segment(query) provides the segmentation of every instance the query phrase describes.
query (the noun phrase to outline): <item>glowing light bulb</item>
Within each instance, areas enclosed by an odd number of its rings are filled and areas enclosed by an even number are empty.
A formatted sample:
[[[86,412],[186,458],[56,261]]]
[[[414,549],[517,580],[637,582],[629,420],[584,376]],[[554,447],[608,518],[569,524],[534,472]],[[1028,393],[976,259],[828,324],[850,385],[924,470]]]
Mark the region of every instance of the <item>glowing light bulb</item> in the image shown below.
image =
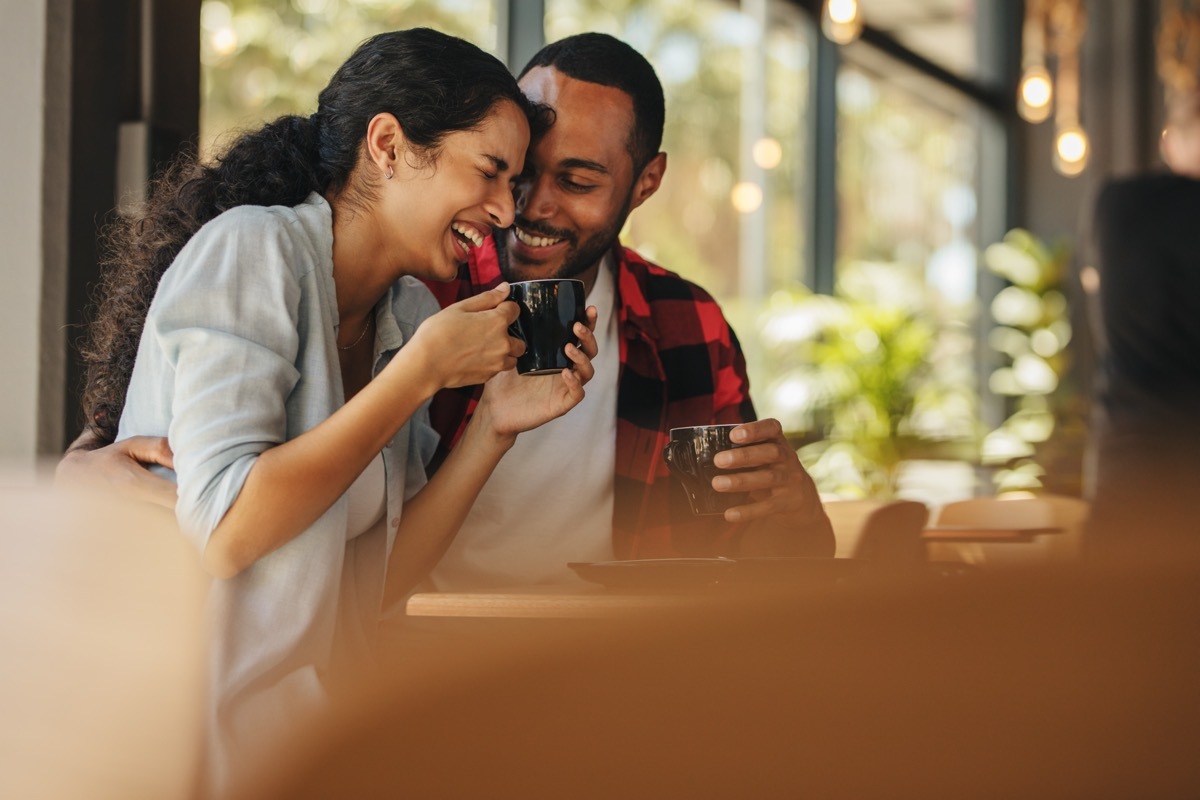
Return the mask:
[[[1052,95],[1052,86],[1047,75],[1035,74],[1027,77],[1022,86],[1022,98],[1030,107],[1040,108],[1048,105]]]
[[[853,23],[858,15],[858,5],[857,0],[829,0],[827,5],[829,17],[833,23],[845,25]]]
[[[822,17],[822,28],[826,36],[831,40],[839,44],[847,44],[858,38],[862,31],[863,23],[858,0],[826,0]]]
[[[765,137],[756,141],[752,148],[752,157],[756,165],[763,169],[768,170],[776,168],[782,161],[782,146],[775,138]]]
[[[1049,117],[1054,90],[1050,76],[1047,70],[1041,65],[1035,65],[1025,71],[1020,84],[1018,109],[1021,116],[1027,121],[1035,123],[1043,121]]]
[[[236,33],[232,27],[226,27],[215,31],[212,35],[212,46],[214,51],[221,56],[226,56],[234,52],[237,48],[238,42],[238,38]]]
[[[740,182],[734,186],[731,192],[731,203],[738,212],[745,214],[754,212],[762,205],[763,195],[761,187],[752,182]]]
[[[1072,177],[1081,174],[1085,168],[1089,152],[1089,143],[1085,132],[1078,126],[1069,126],[1059,132],[1056,139],[1055,166],[1058,171],[1065,176]]]

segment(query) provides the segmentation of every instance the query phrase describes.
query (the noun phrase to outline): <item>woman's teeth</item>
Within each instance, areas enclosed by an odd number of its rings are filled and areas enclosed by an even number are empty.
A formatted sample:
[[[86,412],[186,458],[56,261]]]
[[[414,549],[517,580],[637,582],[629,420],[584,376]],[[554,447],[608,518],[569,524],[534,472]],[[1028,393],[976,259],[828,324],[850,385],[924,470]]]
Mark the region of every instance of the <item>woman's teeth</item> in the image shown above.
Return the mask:
[[[456,223],[452,223],[452,230],[472,243],[476,247],[482,247],[484,239],[482,235],[473,228]]]
[[[527,233],[519,227],[514,228],[516,238],[524,244],[531,247],[544,247],[559,243],[562,239],[556,239],[531,235]]]

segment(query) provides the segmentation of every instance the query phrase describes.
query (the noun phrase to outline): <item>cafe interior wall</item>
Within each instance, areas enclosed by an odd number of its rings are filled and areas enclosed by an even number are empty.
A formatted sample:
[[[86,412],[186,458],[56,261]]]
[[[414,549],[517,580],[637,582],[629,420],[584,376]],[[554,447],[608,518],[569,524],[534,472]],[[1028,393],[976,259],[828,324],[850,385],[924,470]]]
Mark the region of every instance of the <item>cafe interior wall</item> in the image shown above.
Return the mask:
[[[0,118],[0,177],[4,190],[0,204],[0,245],[6,258],[0,308],[0,461],[26,469],[42,458],[52,462],[81,428],[78,391],[82,374],[70,346],[79,334],[98,267],[97,228],[109,218],[119,201],[142,187],[152,164],[171,157],[198,129],[199,63],[199,0],[113,0],[103,3],[74,0],[5,0],[0,35],[0,64],[7,78],[0,94],[5,112]]]
[[[6,4],[6,24],[0,32],[0,62],[15,79],[7,81],[0,170],[6,189],[0,221],[0,239],[9,258],[7,289],[0,296],[0,369],[6,378],[0,388],[0,457],[27,459],[58,454],[78,429],[78,371],[68,355],[67,337],[79,320],[95,270],[94,224],[116,205],[119,138],[122,127],[164,113],[145,101],[129,113],[129,98],[94,77],[125,67],[124,84],[141,77],[129,49],[175,54],[174,62],[195,60],[179,58],[181,36],[187,43],[191,0],[180,5],[151,0],[146,6],[163,10],[163,30],[142,26],[142,41],[121,36],[132,28],[127,20],[114,37],[111,22],[88,23],[89,5],[75,0],[29,0]],[[1047,241],[1076,238],[1096,184],[1104,177],[1154,166],[1162,98],[1153,71],[1154,4],[1109,0],[1089,0],[1083,59],[1083,120],[1092,142],[1092,155],[1085,175],[1070,180],[1051,169],[1052,125],[1016,125],[1011,179],[1016,186],[1009,218]],[[181,89],[169,73],[171,61],[152,55],[151,83],[162,107],[168,102],[188,104],[190,88]],[[171,142],[187,138],[190,110],[167,109]],[[190,82],[192,66],[186,64],[180,75]]]
[[[0,26],[0,70],[6,77],[2,96],[4,111],[0,118],[0,186],[0,242],[4,255],[4,282],[0,297],[0,438],[0,465],[31,466],[37,453],[61,448],[61,408],[65,399],[64,384],[66,349],[62,335],[66,285],[61,205],[65,198],[66,176],[63,98],[66,26],[61,16],[66,4],[57,0],[25,0],[4,3],[4,25]]]
[[[1013,214],[1015,226],[1024,228],[1049,245],[1063,246],[1070,251],[1069,279],[1064,289],[1069,299],[1070,322],[1073,332],[1066,373],[1061,376],[1060,406],[1065,409],[1055,434],[1040,449],[1039,460],[1046,471],[1041,484],[1048,491],[1064,494],[1079,494],[1086,479],[1086,432],[1089,420],[1095,356],[1081,285],[1076,276],[1091,264],[1088,243],[1091,212],[1099,185],[1113,177],[1163,168],[1157,149],[1162,121],[1162,90],[1155,71],[1154,41],[1157,23],[1157,3],[1132,3],[1121,0],[1086,0],[1087,24],[1081,55],[1081,121],[1088,134],[1091,152],[1084,173],[1068,178],[1052,168],[1055,132],[1052,119],[1037,125],[1019,122],[1015,128],[1018,184]]]
[[[1015,223],[1046,239],[1080,236],[1097,184],[1110,177],[1158,167],[1157,136],[1162,120],[1162,93],[1154,71],[1155,3],[1131,3],[1126,0],[1087,0],[1087,30],[1083,41],[1081,119],[1090,140],[1091,154],[1084,174],[1074,178],[1062,176],[1052,168],[1054,129],[1052,119],[1034,126],[1023,122],[1017,126],[1019,186]]]

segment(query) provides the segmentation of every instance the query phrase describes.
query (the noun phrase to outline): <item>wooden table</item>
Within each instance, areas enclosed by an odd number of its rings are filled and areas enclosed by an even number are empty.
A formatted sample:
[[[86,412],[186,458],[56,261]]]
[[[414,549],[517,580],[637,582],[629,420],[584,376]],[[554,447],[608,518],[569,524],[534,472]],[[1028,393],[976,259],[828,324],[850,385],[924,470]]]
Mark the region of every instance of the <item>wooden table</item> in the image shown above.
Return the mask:
[[[1065,533],[1065,529],[1061,527],[1038,527],[1000,528],[965,526],[935,526],[924,529],[921,539],[928,543],[1017,543],[1032,542],[1040,535]]]
[[[671,592],[630,592],[583,585],[559,585],[516,588],[477,592],[420,592],[409,597],[405,610],[408,617],[539,619],[619,618],[647,611],[694,608],[721,602],[721,595],[700,589]]]

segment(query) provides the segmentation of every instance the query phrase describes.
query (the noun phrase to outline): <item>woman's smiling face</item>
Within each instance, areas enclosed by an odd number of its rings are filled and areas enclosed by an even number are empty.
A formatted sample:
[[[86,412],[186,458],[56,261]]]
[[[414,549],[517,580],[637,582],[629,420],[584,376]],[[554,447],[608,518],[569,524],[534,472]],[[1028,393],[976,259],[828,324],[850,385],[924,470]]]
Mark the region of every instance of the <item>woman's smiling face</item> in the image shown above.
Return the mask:
[[[388,227],[389,261],[400,265],[402,273],[435,280],[452,280],[472,250],[484,243],[494,227],[508,227],[514,219],[513,184],[523,167],[531,130],[524,112],[514,103],[507,100],[499,102],[478,128],[446,134],[431,158],[396,146],[393,178],[381,182],[381,222]]]

